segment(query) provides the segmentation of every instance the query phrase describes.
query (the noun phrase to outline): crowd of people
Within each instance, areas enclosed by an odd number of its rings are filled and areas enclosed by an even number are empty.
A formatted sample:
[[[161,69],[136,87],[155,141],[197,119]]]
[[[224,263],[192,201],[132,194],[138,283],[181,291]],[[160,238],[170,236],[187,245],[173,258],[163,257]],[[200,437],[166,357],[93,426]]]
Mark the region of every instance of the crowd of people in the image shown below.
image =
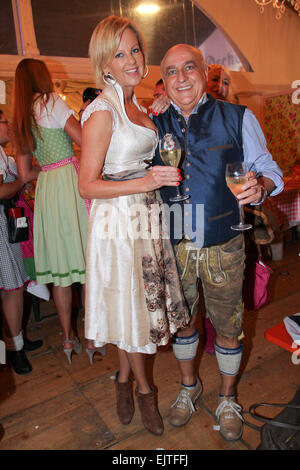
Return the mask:
[[[253,166],[237,198],[240,205],[261,203],[268,196],[278,194],[283,188],[281,171],[269,152],[259,124],[251,111],[230,101],[230,73],[221,67],[207,67],[201,51],[187,44],[179,44],[166,51],[161,64],[161,80],[155,85],[153,111],[149,117],[139,105],[134,91],[148,73],[146,44],[141,33],[129,19],[110,15],[98,24],[91,37],[89,53],[94,69],[97,88],[88,90],[83,100],[79,123],[64,101],[53,90],[52,79],[44,62],[36,59],[23,59],[16,68],[13,117],[11,131],[17,164],[0,149],[0,202],[13,198],[28,183],[37,180],[35,197],[33,239],[36,280],[38,284],[52,284],[52,293],[64,336],[63,348],[70,365],[73,352],[80,354],[83,346],[71,325],[72,285],[80,282],[85,313],[85,336],[91,363],[95,352],[105,353],[105,344],[116,344],[119,364],[115,379],[116,409],[121,423],[128,426],[135,413],[133,379],[136,384],[135,394],[143,425],[151,433],[161,435],[164,431],[155,391],[149,383],[145,368],[145,356],[156,353],[158,347],[171,342],[181,378],[181,384],[176,401],[170,406],[169,423],[174,426],[187,425],[195,408],[195,403],[202,393],[202,384],[195,366],[199,337],[196,325],[200,282],[203,289],[207,319],[215,336],[213,347],[220,373],[219,402],[216,413],[224,440],[237,440],[242,436],[243,424],[236,388],[242,353],[241,337],[243,313],[242,287],[245,255],[243,233],[237,233],[229,227],[238,221],[239,213],[235,198],[225,184],[225,163],[246,161]],[[17,373],[30,373],[31,367],[26,359],[21,331],[23,292],[29,278],[24,265],[20,243],[9,244],[5,206],[0,204],[0,246],[4,256],[0,273],[0,290],[7,356]],[[161,159],[158,143],[167,133],[176,136],[180,144],[182,157],[178,167],[165,165]],[[167,215],[170,200],[180,184],[187,197],[167,226]],[[0,111],[0,145],[8,141],[8,121]],[[200,241],[195,235],[199,221],[197,209],[201,204],[204,208],[201,226],[203,236]],[[80,161],[74,156],[72,141],[81,147]]]

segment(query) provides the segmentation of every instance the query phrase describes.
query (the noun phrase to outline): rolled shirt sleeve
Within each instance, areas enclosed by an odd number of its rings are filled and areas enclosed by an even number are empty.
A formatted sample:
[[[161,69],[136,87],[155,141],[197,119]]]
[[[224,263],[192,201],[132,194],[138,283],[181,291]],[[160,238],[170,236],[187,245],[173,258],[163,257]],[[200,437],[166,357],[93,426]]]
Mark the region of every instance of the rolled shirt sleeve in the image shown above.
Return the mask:
[[[246,109],[244,115],[242,130],[243,139],[244,161],[249,164],[249,168],[251,171],[251,165],[256,173],[260,173],[274,182],[275,188],[270,194],[272,197],[278,194],[283,190],[284,184],[282,178],[283,174],[282,171],[274,160],[267,148],[267,144],[261,128],[255,116],[250,110]]]

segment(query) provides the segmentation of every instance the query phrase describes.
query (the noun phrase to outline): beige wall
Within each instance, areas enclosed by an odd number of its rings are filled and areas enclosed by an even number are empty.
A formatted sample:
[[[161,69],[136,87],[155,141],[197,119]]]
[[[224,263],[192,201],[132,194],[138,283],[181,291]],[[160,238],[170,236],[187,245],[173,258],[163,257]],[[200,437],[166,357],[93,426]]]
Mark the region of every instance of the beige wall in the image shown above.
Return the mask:
[[[259,98],[261,94],[270,93],[291,88],[292,81],[300,79],[299,45],[300,41],[300,17],[287,8],[281,19],[277,21],[272,5],[266,6],[263,14],[259,12],[259,7],[254,0],[194,0],[198,6],[233,42],[240,50],[252,66],[254,72],[237,72],[232,74],[235,86],[240,95],[240,102],[249,106],[260,119]]]

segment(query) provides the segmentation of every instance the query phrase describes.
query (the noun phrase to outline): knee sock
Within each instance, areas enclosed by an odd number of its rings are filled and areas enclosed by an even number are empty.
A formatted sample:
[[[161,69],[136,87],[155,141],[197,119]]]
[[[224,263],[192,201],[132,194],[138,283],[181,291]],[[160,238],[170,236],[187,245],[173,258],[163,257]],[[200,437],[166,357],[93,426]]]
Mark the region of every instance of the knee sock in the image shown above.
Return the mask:
[[[234,376],[238,374],[240,366],[242,354],[242,344],[237,348],[233,349],[221,347],[215,343],[215,350],[219,368],[221,374],[230,376]]]
[[[19,351],[23,349],[24,345],[23,334],[22,329],[19,334],[17,336],[13,337],[9,337],[4,334],[3,337],[3,342],[4,340],[6,346],[6,350],[11,351]]]
[[[190,336],[186,337],[176,337],[175,341],[172,346],[173,348],[173,352],[177,360],[191,360],[195,358],[197,351],[199,340],[198,330],[196,330],[194,334]]]

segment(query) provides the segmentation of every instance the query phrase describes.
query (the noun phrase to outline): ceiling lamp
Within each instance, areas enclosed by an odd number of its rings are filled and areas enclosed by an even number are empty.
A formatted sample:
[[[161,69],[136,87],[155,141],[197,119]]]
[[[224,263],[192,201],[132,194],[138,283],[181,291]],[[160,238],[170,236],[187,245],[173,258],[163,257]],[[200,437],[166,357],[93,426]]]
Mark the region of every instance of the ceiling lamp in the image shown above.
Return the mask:
[[[278,19],[279,20],[284,13],[286,8],[285,4],[286,4],[291,7],[300,15],[300,0],[255,0],[255,1],[260,7],[260,12],[263,13],[264,11],[264,7],[272,3],[274,9],[275,8],[276,10],[276,19]]]
[[[151,3],[142,3],[136,7],[136,11],[141,14],[153,14],[158,12],[160,8],[157,4]]]

